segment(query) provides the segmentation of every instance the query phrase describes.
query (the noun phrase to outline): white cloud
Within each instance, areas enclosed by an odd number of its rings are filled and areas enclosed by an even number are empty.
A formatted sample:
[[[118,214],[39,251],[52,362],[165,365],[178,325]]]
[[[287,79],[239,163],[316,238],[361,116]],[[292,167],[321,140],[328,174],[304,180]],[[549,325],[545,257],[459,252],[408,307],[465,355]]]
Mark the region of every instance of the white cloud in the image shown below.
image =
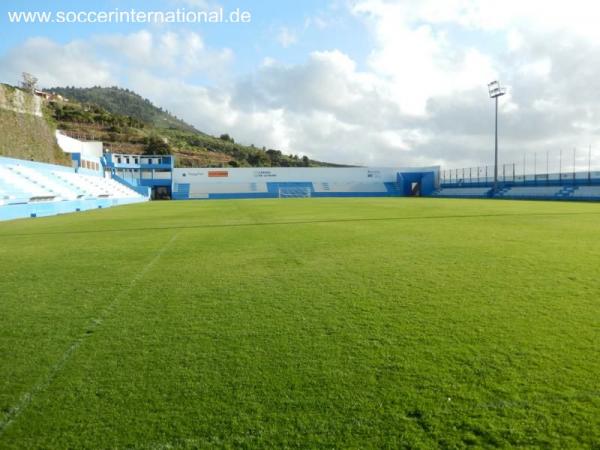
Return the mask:
[[[222,75],[233,59],[233,52],[228,48],[217,50],[207,48],[201,36],[195,32],[176,32],[168,31],[157,33],[152,33],[146,30],[125,35],[117,34],[96,36],[91,41],[100,58],[107,57],[101,53],[108,50],[112,61],[121,59],[124,64],[133,65],[142,69],[150,69],[177,73],[183,77],[200,71],[215,77]]]
[[[366,19],[377,40],[378,46],[370,53],[369,64],[374,72],[391,80],[395,99],[406,113],[423,115],[426,111],[426,105],[429,98],[438,95],[444,95],[481,85],[482,81],[493,78],[496,71],[489,57],[472,47],[458,49],[452,46],[443,30],[438,30],[430,24],[420,22],[419,17],[406,3],[388,3],[378,0],[368,0],[356,4],[353,10],[355,14]],[[443,8],[430,11],[424,7],[425,15],[435,14],[435,20],[448,15]]]
[[[14,48],[5,55],[0,57],[0,77],[9,82],[16,82],[24,71],[35,74],[43,85],[47,86],[54,85],[69,85],[86,86],[115,84],[118,78],[115,73],[114,69],[108,61],[100,61],[94,57],[88,44],[82,41],[76,40],[64,45],[59,44],[46,38],[30,38],[18,47]]]
[[[518,68],[518,73],[527,76],[532,76],[537,77],[543,79],[548,79],[552,68],[552,62],[550,58],[546,56],[537,60],[530,62],[524,64]]]
[[[221,79],[225,78],[234,56],[232,51],[227,48],[216,50],[207,47],[199,34],[194,32],[173,32],[167,31],[155,33],[145,30],[129,34],[96,35],[85,41],[79,39],[63,45],[46,38],[32,38],[0,57],[0,76],[8,81],[17,79],[22,71],[28,71],[37,75],[42,86],[69,85],[86,86],[119,84],[125,74],[137,71],[151,70],[164,76],[176,74],[180,77],[199,75],[209,78]]]
[[[145,30],[125,35],[121,34],[103,35],[97,37],[93,39],[95,44],[104,47],[109,50],[115,59],[122,58],[133,64],[148,66],[153,64],[156,56],[154,52],[154,38],[152,34]]]
[[[524,39],[522,34],[517,30],[513,28],[509,30],[506,37],[507,41],[507,45],[509,50],[515,52],[522,48]]]
[[[568,2],[555,0],[505,0],[501,2],[492,2],[488,0],[425,0],[403,1],[368,0],[354,0],[353,7],[355,12],[371,12],[378,15],[385,11],[395,10],[404,22],[421,22],[433,25],[454,24],[464,29],[505,32],[512,28],[529,30],[538,33],[568,32],[596,42],[600,42],[600,30],[597,25],[597,5],[589,0],[572,0]]]
[[[297,43],[298,39],[297,34],[286,27],[282,27],[278,32],[277,37],[277,41],[282,47],[287,48]]]
[[[311,27],[314,27],[320,30],[324,30],[330,26],[330,21],[321,16],[313,16],[315,17],[310,17],[306,18],[304,24],[304,28],[307,29]]]
[[[204,10],[206,11],[215,10],[221,7],[220,3],[210,0],[171,0],[171,2],[177,5],[182,5],[189,8],[197,10]]]

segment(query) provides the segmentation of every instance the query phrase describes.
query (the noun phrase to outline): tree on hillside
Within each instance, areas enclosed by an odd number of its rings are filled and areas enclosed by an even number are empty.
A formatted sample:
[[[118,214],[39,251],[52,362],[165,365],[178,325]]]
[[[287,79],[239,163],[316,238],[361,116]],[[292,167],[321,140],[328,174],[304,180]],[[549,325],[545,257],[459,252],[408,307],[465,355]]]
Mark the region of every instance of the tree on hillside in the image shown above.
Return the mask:
[[[158,136],[153,136],[148,138],[144,150],[143,155],[170,155],[172,152],[171,148],[167,140]]]
[[[31,74],[23,71],[22,75],[23,81],[22,79],[21,85],[23,89],[33,94],[35,91],[37,87],[38,78]]]
[[[275,167],[279,166],[282,162],[282,156],[283,156],[281,151],[272,149],[270,149],[266,151],[267,158],[268,157],[271,161],[271,166]]]

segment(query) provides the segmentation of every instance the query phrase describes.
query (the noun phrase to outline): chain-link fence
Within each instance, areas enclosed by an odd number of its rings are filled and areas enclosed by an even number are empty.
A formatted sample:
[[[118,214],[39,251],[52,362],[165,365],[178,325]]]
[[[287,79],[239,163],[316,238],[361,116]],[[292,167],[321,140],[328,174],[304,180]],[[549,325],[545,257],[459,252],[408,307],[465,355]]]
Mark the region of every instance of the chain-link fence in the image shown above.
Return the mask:
[[[600,158],[595,157],[591,149],[585,152],[575,150],[569,151],[536,153],[524,156],[522,162],[503,163],[498,165],[498,182],[502,183],[529,184],[538,184],[573,181],[581,182],[587,180],[591,183],[596,182],[600,183]],[[471,167],[455,169],[445,169],[440,171],[440,183],[447,185],[491,185],[494,181],[494,165]]]

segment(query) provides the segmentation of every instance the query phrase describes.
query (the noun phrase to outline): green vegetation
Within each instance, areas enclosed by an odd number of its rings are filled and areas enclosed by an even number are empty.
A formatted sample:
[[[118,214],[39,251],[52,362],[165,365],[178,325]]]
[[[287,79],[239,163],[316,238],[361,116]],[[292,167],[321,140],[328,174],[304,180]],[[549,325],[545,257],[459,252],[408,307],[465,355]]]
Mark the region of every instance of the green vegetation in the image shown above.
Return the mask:
[[[277,150],[237,144],[232,136],[226,133],[217,138],[203,133],[161,108],[155,106],[148,100],[129,90],[116,87],[105,88],[101,87],[85,88],[65,87],[56,87],[49,90],[70,99],[68,103],[58,102],[51,103],[55,118],[60,124],[60,128],[68,131],[72,136],[105,141],[109,149],[115,152],[136,153],[144,153],[149,136],[158,136],[167,140],[177,158],[178,166],[189,167],[212,166],[253,167],[264,166],[271,167],[303,167],[336,166],[296,155],[286,155]]]
[[[147,143],[143,153],[147,155],[169,155],[173,153],[170,146],[166,140],[156,136],[152,136],[147,139]]]
[[[56,143],[53,124],[43,118],[28,114],[24,114],[6,110],[0,108],[0,156],[10,157],[66,165],[70,164],[70,157],[63,153]]]
[[[385,199],[316,199],[148,203],[50,218],[0,223],[1,300],[0,305],[0,448],[316,448],[460,448],[464,447],[593,448],[600,447],[600,268],[600,204],[389,198]]]
[[[96,87],[88,88],[66,87],[55,87],[48,90],[51,92],[55,92],[71,100],[75,100],[80,103],[87,104],[94,104],[113,114],[132,117],[148,125],[159,128],[174,128],[186,131],[197,132],[197,130],[192,126],[159,107],[155,107],[149,100],[143,98],[134,92],[127,89],[123,89],[118,87]]]

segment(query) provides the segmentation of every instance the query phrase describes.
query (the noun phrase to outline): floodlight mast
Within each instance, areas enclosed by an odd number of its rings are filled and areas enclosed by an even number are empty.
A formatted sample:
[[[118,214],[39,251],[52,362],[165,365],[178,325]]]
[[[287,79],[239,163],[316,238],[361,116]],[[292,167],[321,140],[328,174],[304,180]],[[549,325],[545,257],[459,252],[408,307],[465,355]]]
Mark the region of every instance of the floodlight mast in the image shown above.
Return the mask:
[[[494,178],[493,191],[494,195],[497,191],[498,177],[498,98],[506,93],[506,89],[503,87],[501,87],[499,81],[496,80],[488,84],[489,97],[495,99],[495,153],[494,174]]]

